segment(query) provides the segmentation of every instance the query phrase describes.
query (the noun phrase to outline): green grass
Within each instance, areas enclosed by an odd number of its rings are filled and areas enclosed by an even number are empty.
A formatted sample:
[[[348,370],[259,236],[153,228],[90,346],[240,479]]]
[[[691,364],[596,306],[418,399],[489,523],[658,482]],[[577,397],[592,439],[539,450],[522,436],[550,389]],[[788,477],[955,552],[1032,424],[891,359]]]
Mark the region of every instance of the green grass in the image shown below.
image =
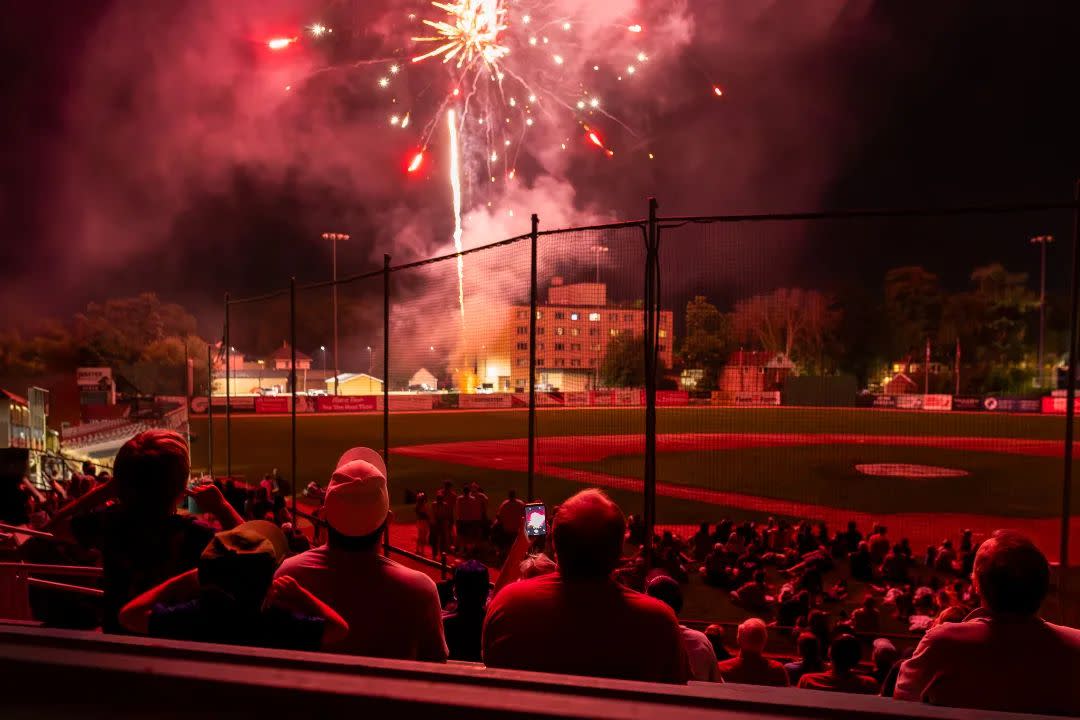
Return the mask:
[[[827,504],[833,507],[876,513],[896,513],[925,511],[1007,515],[1017,517],[1050,517],[1060,510],[1062,459],[915,447],[832,445],[814,445],[799,447],[660,453],[657,460],[657,476],[660,481],[792,501]],[[906,463],[946,467],[968,471],[967,477],[903,479],[864,476],[855,469],[856,463]],[[644,475],[641,455],[620,455],[589,463],[569,463],[568,467],[642,479]],[[1080,498],[1074,498],[1074,510],[1080,512]]]
[[[841,445],[660,454],[658,466],[660,480],[874,512],[916,510],[1004,513],[1025,517],[1053,515],[1060,501],[1060,460],[922,448]],[[890,412],[853,409],[766,408],[661,408],[658,412],[659,433],[844,433],[1061,439],[1064,423],[1061,417],[993,414]],[[381,450],[383,440],[381,415],[315,415],[298,417],[297,462],[299,483],[326,482],[341,451],[361,443]],[[391,415],[392,447],[441,442],[522,438],[527,435],[527,413],[520,411],[409,413]],[[236,415],[232,424],[232,473],[254,479],[274,467],[290,475],[290,418]],[[474,479],[498,498],[510,487],[525,491],[524,473],[469,468],[397,455],[391,465],[394,488],[433,490],[446,478],[457,484]],[[641,409],[540,410],[536,428],[539,436],[573,436],[642,433],[645,415]],[[970,471],[970,477],[902,482],[859,476],[852,466],[858,462],[906,462],[954,467]],[[694,502],[662,497],[658,499],[658,516],[668,522],[695,522],[702,518],[702,507]],[[626,455],[572,466],[635,478],[642,476],[641,456]],[[536,485],[548,503],[557,503],[580,487],[571,481],[541,476]],[[192,418],[192,455],[195,468],[207,467],[207,419]],[[225,419],[215,417],[215,464],[217,473],[225,473]],[[613,492],[628,513],[641,508],[641,497],[635,493]],[[403,492],[393,500],[402,503]]]

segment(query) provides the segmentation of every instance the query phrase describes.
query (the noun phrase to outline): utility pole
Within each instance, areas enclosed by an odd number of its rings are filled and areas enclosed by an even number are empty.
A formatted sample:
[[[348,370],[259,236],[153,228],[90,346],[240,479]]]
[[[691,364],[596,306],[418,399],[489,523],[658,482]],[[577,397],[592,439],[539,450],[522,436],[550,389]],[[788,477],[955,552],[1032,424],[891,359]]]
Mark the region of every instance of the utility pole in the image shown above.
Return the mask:
[[[1044,359],[1045,343],[1046,280],[1046,261],[1047,245],[1055,241],[1052,235],[1040,235],[1030,239],[1030,243],[1040,247],[1041,264],[1040,283],[1040,298],[1039,302],[1040,312],[1040,321],[1038,355],[1038,383],[1040,388],[1045,388],[1045,363]]]
[[[340,373],[339,358],[338,316],[337,271],[337,254],[336,250],[338,241],[350,240],[350,235],[342,233],[332,233],[328,232],[322,234],[322,239],[331,241],[332,249],[332,310],[333,342],[332,349],[335,373],[334,382],[334,394],[339,395],[339,377]]]

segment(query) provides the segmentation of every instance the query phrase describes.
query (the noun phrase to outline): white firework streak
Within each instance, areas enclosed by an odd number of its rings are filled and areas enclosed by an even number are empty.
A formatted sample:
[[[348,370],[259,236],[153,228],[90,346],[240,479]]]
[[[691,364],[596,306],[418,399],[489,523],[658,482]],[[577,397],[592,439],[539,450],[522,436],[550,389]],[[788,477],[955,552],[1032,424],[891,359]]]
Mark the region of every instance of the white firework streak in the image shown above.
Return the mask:
[[[465,322],[463,258],[462,254],[463,250],[462,208],[459,152],[458,141],[458,130],[456,120],[456,113],[454,109],[449,109],[447,115],[449,138],[450,164],[450,183],[453,196],[454,218],[454,226],[453,237],[455,250],[458,254],[456,259],[458,280],[458,294],[460,313],[463,326]]]

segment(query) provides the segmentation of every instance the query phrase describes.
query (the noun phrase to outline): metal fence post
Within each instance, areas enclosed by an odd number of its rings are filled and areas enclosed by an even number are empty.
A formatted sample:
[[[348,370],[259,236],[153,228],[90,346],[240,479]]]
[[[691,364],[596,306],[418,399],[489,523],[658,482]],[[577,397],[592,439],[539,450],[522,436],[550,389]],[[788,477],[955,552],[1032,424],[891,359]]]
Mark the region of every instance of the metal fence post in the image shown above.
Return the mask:
[[[539,222],[538,215],[532,214],[531,219],[530,250],[531,254],[530,265],[530,313],[529,336],[529,389],[527,471],[527,500],[530,502],[536,499],[534,493],[536,421],[536,348],[538,301],[538,230]]]
[[[296,296],[296,277],[290,277],[290,341],[291,351],[289,384],[290,382],[291,400],[290,414],[291,424],[291,460],[292,510],[294,521],[296,521],[297,499],[297,486],[299,482],[297,471],[297,375]]]
[[[225,317],[224,342],[226,406],[225,411],[226,420],[225,424],[226,434],[226,479],[232,479],[231,452],[231,380],[230,309],[229,293],[225,293]]]
[[[1074,450],[1074,431],[1078,357],[1080,349],[1080,272],[1080,181],[1078,179],[1074,193],[1074,223],[1068,368],[1065,437],[1059,560],[1060,560],[1059,596],[1063,618],[1067,618],[1069,559],[1069,545],[1071,526],[1071,505]]]
[[[383,450],[383,458],[389,475],[390,456],[389,452],[390,444],[390,434],[389,421],[390,417],[389,398],[390,368],[389,354],[390,342],[390,277],[391,257],[388,253],[384,254],[383,277],[383,331],[384,335],[383,350]],[[389,555],[390,539],[389,525],[387,525],[384,534],[384,553]]]
[[[657,200],[650,197],[646,249],[644,315],[645,391],[645,457],[644,480],[644,516],[646,548],[651,548],[656,519],[656,353],[657,305],[658,243]]]
[[[208,427],[207,431],[208,451],[208,474],[212,479],[214,476],[214,435],[213,412],[212,397],[213,399],[213,350],[212,345],[208,344],[207,349],[208,371],[208,385],[207,394],[208,406],[207,410],[208,416]]]

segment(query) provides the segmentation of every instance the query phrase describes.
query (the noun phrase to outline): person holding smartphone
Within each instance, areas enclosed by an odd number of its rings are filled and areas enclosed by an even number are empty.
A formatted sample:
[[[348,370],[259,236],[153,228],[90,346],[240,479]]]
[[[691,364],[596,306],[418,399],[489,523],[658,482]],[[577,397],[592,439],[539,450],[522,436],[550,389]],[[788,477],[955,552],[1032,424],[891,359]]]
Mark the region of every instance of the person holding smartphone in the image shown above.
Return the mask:
[[[621,509],[600,490],[590,489],[571,497],[558,509],[552,528],[557,572],[513,583],[500,577],[500,586],[488,607],[482,634],[483,660],[488,666],[537,671],[683,684],[691,674],[676,615],[667,605],[616,583],[611,575],[621,561],[626,522]],[[531,505],[525,507],[525,538],[546,524],[546,519]],[[514,560],[515,551],[522,554],[520,541],[511,552],[508,565]],[[633,629],[633,640],[628,642],[627,629]]]

